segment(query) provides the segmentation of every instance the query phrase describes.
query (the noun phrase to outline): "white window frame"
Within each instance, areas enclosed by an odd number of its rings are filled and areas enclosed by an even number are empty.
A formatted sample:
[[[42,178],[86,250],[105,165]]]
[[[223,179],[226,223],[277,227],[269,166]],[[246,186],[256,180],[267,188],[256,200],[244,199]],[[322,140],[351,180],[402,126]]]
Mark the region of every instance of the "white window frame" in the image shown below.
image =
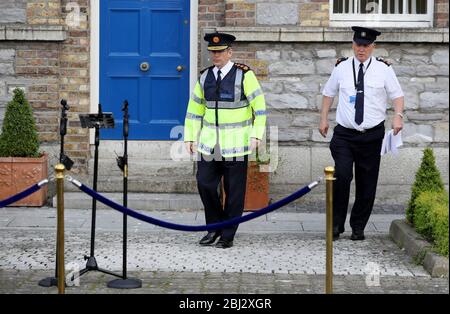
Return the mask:
[[[414,28],[422,28],[433,27],[434,5],[434,0],[427,0],[427,14],[381,14],[382,7],[381,4],[378,8],[378,13],[370,14],[360,14],[356,13],[348,14],[333,13],[334,0],[329,0],[330,27],[345,27],[352,26],[356,24],[359,26],[378,27],[386,27],[403,28],[407,27]],[[353,0],[353,5],[356,7],[361,0]],[[407,0],[403,0],[403,7],[407,7]],[[382,3],[382,0],[378,1]]]

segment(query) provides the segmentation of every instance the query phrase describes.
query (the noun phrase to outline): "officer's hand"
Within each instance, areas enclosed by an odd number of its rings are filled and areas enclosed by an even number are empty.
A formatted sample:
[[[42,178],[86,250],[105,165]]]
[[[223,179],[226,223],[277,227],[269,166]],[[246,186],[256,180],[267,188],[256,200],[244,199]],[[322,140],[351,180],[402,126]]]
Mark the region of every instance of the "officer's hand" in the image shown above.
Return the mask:
[[[261,140],[256,138],[251,138],[251,149],[252,151],[256,149],[259,145],[260,147],[261,141]]]
[[[394,135],[396,135],[402,130],[403,126],[403,120],[401,116],[397,115],[395,115],[392,121],[392,128],[394,132]]]
[[[197,152],[196,145],[195,146],[194,142],[185,142],[186,150],[187,150],[189,154],[193,154]]]
[[[325,120],[321,119],[319,126],[319,130],[320,134],[324,137],[326,137],[328,131],[329,125],[328,120]]]

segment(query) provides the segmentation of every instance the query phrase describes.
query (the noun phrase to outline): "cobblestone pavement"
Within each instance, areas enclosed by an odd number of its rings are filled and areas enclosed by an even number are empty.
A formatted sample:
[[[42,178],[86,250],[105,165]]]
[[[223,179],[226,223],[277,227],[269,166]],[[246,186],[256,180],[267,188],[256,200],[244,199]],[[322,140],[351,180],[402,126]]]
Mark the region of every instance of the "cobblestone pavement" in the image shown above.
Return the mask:
[[[89,272],[81,277],[79,286],[66,288],[69,293],[323,293],[325,268],[324,214],[275,213],[244,224],[239,228],[234,247],[225,250],[212,247],[202,247],[197,244],[203,233],[191,233],[171,231],[139,222],[133,219],[129,220],[127,265],[129,273],[143,280],[143,288],[126,291],[107,289],[105,283],[114,277],[94,271]],[[388,232],[389,222],[400,217],[394,215],[373,215],[366,230],[367,240],[354,242],[349,239],[350,231],[346,231],[341,239],[334,242],[334,287],[336,293],[448,293],[448,279],[431,278],[423,268],[415,263],[389,239]],[[0,293],[56,293],[56,288],[41,288],[36,284],[40,279],[52,275],[55,265],[55,217],[53,209],[0,209]],[[99,267],[120,273],[122,265],[122,215],[110,210],[98,211],[95,254]],[[66,210],[65,254],[66,274],[85,267],[83,256],[89,253],[90,227],[90,210]],[[202,225],[203,213],[163,212],[146,212],[151,216],[179,223]]]
[[[272,274],[253,273],[195,272],[165,272],[149,271],[129,272],[129,278],[138,278],[142,280],[142,288],[137,289],[125,290],[107,288],[106,283],[114,278],[114,277],[95,271],[91,271],[81,277],[79,286],[67,287],[65,293],[70,294],[88,294],[95,293],[108,294],[112,293],[163,294],[300,294],[321,294],[325,292],[325,275],[285,274],[276,273]],[[380,277],[380,285],[366,285],[366,276],[356,275],[335,275],[333,279],[333,292],[339,294],[390,294],[394,293],[409,294],[448,294],[448,280],[443,278],[417,277],[384,276]],[[0,293],[33,293],[38,294],[57,293],[57,287],[45,288],[36,285],[39,280],[53,273],[40,270],[0,270],[0,280],[1,284]]]

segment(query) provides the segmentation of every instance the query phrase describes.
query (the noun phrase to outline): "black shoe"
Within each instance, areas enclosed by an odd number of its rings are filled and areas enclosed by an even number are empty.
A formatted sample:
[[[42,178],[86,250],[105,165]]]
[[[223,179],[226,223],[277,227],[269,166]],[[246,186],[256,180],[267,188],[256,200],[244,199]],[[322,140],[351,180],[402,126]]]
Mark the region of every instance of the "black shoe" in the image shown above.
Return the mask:
[[[222,248],[224,249],[229,248],[233,246],[233,240],[227,240],[222,238],[216,243],[215,247],[218,248]]]
[[[199,244],[202,245],[209,245],[213,244],[220,235],[220,232],[208,232],[208,234],[203,237],[200,241]]]
[[[337,227],[334,227],[333,230],[333,241],[338,239],[340,235],[340,234],[344,232],[344,230]]]
[[[356,241],[364,240],[365,239],[364,232],[365,231],[353,231],[350,238],[351,240]]]

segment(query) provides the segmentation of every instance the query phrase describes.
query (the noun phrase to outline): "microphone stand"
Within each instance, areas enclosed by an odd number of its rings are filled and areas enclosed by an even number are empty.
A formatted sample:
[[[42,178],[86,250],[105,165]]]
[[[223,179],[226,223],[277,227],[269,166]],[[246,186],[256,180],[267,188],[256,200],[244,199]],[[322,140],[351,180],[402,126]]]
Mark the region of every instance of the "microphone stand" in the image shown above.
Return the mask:
[[[142,281],[138,279],[134,278],[127,278],[127,216],[124,212],[123,217],[123,270],[122,279],[115,279],[110,281],[107,285],[109,288],[124,289],[142,288]],[[124,152],[124,155],[121,157],[117,157],[117,163],[119,167],[123,173],[123,206],[127,207],[128,178],[128,159],[127,148],[129,125],[128,102],[126,99],[123,104],[122,112],[124,112],[123,121]]]
[[[64,154],[64,137],[67,132],[67,123],[68,119],[67,116],[67,112],[70,108],[65,99],[62,99],[60,103],[62,105],[61,109],[60,128],[60,151],[59,162],[63,164],[68,171],[72,168],[74,162],[70,158]],[[57,278],[58,270],[57,256],[55,260],[56,261],[55,268],[55,277],[48,277],[41,280],[38,283],[39,286],[46,287],[57,286],[58,282]],[[56,245],[57,249],[56,252],[58,252],[59,243],[57,238]]]
[[[99,104],[98,114],[87,114],[89,115],[80,114],[80,120],[83,128],[87,127],[90,128],[95,128],[95,140],[94,163],[93,191],[97,191],[98,167],[98,161],[99,151],[98,149],[100,141],[100,128],[114,128],[114,121],[111,113],[103,113],[102,111],[101,104]],[[92,199],[91,235],[90,244],[90,256],[85,255],[83,260],[87,260],[85,268],[80,270],[78,274],[71,277],[72,281],[90,271],[99,271],[111,275],[119,277],[121,276],[111,271],[98,267],[94,252],[95,252],[95,239],[96,217],[97,202],[95,198]]]

